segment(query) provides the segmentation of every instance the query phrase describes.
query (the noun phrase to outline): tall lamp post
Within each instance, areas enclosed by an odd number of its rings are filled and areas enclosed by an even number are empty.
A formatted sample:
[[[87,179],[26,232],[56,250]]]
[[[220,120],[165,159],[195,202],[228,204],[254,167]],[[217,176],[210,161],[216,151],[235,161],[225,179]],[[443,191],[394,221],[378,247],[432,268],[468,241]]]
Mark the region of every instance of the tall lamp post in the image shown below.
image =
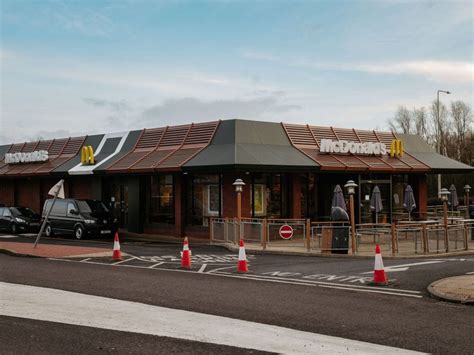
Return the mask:
[[[234,181],[233,186],[235,186],[235,190],[237,194],[237,217],[239,226],[238,231],[239,229],[239,240],[241,237],[241,195],[243,190],[243,186],[245,186],[245,184],[242,179],[239,178]]]
[[[464,186],[465,196],[465,205],[467,209],[467,218],[469,218],[469,214],[470,196],[470,192],[471,186],[467,184]]]
[[[448,200],[450,193],[451,195],[450,191],[445,188],[441,188],[440,193],[441,199],[443,203],[444,224],[445,230],[445,242],[446,250],[448,253],[449,249],[448,228]]]
[[[356,242],[355,221],[354,206],[354,202],[355,188],[359,186],[352,180],[349,180],[344,186],[345,190],[346,189],[349,196],[350,212],[351,234],[352,254],[354,255],[356,251]]]
[[[442,139],[441,134],[440,113],[440,105],[439,96],[440,92],[450,95],[452,93],[449,91],[441,90],[437,90],[437,120],[439,137],[438,142],[438,151],[441,156],[443,154],[442,150],[441,139]],[[441,174],[438,174],[438,197],[441,197],[440,193],[441,189]]]

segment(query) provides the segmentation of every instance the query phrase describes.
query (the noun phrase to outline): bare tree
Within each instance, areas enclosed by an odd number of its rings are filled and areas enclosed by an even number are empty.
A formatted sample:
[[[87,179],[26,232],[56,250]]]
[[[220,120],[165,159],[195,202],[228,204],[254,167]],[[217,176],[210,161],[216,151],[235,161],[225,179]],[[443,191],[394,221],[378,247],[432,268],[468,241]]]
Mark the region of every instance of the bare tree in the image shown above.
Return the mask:
[[[448,112],[446,106],[441,102],[439,102],[439,108],[437,100],[434,100],[431,106],[431,112],[432,122],[431,126],[434,133],[433,136],[433,141],[437,147],[437,151],[441,154],[446,154],[446,148],[445,144],[446,138],[446,134],[448,127]]]
[[[388,120],[388,124],[392,131],[409,134],[414,133],[412,129],[414,125],[412,115],[410,111],[404,106],[399,106],[396,113],[394,117]]]
[[[467,152],[465,151],[466,145],[466,137],[471,129],[472,115],[471,108],[467,104],[462,101],[455,101],[451,103],[450,110],[450,114],[453,120],[454,128],[452,134],[456,141],[455,148],[456,157],[458,160],[462,160],[462,156]]]
[[[430,138],[428,124],[428,116],[425,107],[420,107],[422,108],[414,108],[412,113],[414,124],[414,133],[422,137],[424,140],[429,142]]]

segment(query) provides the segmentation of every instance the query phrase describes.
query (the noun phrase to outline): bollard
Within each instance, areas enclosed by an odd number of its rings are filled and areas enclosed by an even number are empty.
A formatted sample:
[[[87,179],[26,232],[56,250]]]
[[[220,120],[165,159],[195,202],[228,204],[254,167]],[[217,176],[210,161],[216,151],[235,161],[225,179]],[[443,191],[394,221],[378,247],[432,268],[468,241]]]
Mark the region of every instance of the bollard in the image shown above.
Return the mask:
[[[395,237],[396,239],[396,232],[395,225],[392,221],[391,226],[391,233],[392,251],[392,256],[395,256],[396,250],[396,242]]]
[[[311,231],[311,224],[310,219],[307,219],[306,222],[306,228],[305,232],[306,232],[305,238],[306,236],[306,241],[307,251],[310,252],[311,248],[311,237],[310,239]]]

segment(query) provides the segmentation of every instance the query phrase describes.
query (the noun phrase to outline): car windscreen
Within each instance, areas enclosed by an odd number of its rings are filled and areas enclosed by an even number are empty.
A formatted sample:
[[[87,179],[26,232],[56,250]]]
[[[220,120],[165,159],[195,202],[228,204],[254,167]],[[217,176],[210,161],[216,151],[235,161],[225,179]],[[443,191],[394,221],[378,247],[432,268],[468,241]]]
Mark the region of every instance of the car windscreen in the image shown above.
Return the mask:
[[[77,201],[76,201],[80,211],[84,213],[108,213],[109,211],[105,205],[100,201],[88,200],[79,200]]]
[[[23,216],[31,218],[35,216],[35,214],[31,209],[23,207],[12,207],[10,209],[15,216]]]

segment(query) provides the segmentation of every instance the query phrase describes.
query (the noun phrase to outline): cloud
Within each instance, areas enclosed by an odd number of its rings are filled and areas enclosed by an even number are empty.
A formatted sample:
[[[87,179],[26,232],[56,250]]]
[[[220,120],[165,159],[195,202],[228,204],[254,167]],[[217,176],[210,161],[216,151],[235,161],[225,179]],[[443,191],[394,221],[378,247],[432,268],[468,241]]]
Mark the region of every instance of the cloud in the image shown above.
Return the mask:
[[[126,100],[114,101],[96,98],[83,98],[83,101],[88,104],[94,107],[101,108],[106,108],[116,112],[122,112],[131,111],[131,107],[127,101]]]
[[[353,69],[370,73],[391,74],[410,74],[423,76],[434,81],[468,83],[474,82],[474,64],[469,62],[457,62],[435,61],[414,61],[409,62],[378,64],[369,64],[355,65]]]
[[[279,98],[275,96],[267,96],[267,97],[248,99],[244,100],[240,99],[233,99],[209,101],[205,102],[195,98],[190,97],[178,99],[170,99],[166,100],[161,104],[147,108],[143,113],[140,122],[146,126],[156,126],[162,124],[173,124],[213,120],[215,119],[238,118],[243,118],[247,117],[258,118],[266,114],[276,114],[300,109],[300,106],[294,105],[283,104],[279,102]]]

